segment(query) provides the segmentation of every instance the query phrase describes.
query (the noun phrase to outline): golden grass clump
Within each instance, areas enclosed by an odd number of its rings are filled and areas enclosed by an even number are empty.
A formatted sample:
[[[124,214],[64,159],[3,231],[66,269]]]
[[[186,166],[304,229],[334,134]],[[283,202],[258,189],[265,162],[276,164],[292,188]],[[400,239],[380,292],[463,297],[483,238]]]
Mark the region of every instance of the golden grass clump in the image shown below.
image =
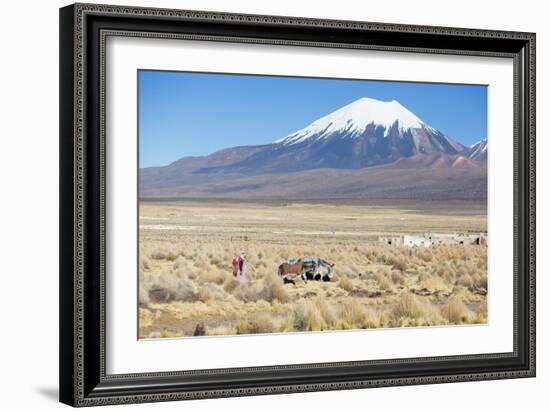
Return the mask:
[[[488,319],[488,313],[487,304],[485,300],[480,306],[476,315],[472,322],[478,324],[482,323],[486,323]]]
[[[408,264],[404,256],[401,255],[399,256],[392,255],[387,261],[389,265],[393,266],[394,269],[404,271],[408,268]]]
[[[433,261],[433,256],[430,250],[428,249],[421,249],[417,254],[418,258],[425,262],[429,262]]]
[[[239,285],[240,284],[238,280],[237,281],[233,276],[227,278],[223,285],[224,290],[229,293],[232,293]]]
[[[352,291],[354,287],[353,284],[352,280],[346,275],[345,274],[341,276],[338,282],[338,285],[343,289],[348,292]]]
[[[226,299],[227,295],[226,291],[221,287],[215,284],[211,283],[207,283],[200,287],[199,292],[199,300],[206,303],[212,301],[222,301]]]
[[[172,250],[165,251],[163,250],[154,250],[150,255],[150,257],[154,260],[164,260],[171,261],[171,262],[176,260],[179,254],[179,253],[175,252]]]
[[[288,302],[290,298],[280,279],[277,274],[273,273],[264,277],[263,282],[263,286],[262,295],[263,299],[267,301],[272,302],[276,300],[283,303]]]
[[[258,301],[261,297],[262,288],[260,282],[247,282],[245,283],[240,283],[233,289],[232,294],[235,298],[245,303],[254,302]]]
[[[315,304],[321,315],[328,330],[329,329],[336,329],[339,319],[337,310],[329,303],[323,298],[317,297],[316,299],[311,301]]]
[[[391,280],[393,283],[394,284],[399,285],[403,285],[405,282],[405,278],[403,274],[399,271],[395,270],[391,272]]]
[[[206,335],[209,336],[221,336],[232,335],[237,334],[237,329],[233,326],[227,325],[223,325],[221,326],[214,327],[208,328],[207,326],[206,331]]]
[[[448,288],[448,284],[440,277],[436,275],[432,275],[428,274],[421,277],[419,286],[420,285],[421,288],[425,288],[432,291],[440,291]]]
[[[239,283],[236,285],[230,281],[225,285],[227,289],[232,289],[231,293],[238,299],[246,303],[262,300],[271,303],[277,301],[283,303],[288,302],[290,298],[286,290],[277,275],[277,274],[266,275],[262,280],[248,281],[244,283]]]
[[[391,289],[393,285],[391,280],[388,277],[387,273],[384,271],[378,271],[376,274],[376,280],[380,289],[383,290],[387,290]]]
[[[238,334],[258,334],[271,333],[279,331],[276,324],[269,315],[261,314],[252,319],[246,320],[241,320],[237,323],[236,332]]]
[[[461,300],[454,296],[451,296],[448,300],[440,309],[441,315],[449,321],[449,322],[454,324],[467,323],[471,322],[472,316],[472,312],[468,308]]]
[[[176,300],[187,301],[196,301],[198,298],[197,288],[193,282],[184,275],[179,274],[169,271],[162,271],[154,275],[147,275],[142,274],[140,285],[140,298],[145,302],[148,296],[149,302],[153,302],[157,303],[164,302],[168,302]],[[141,297],[142,292],[145,296]]]
[[[377,326],[378,322],[374,317],[370,310],[368,310],[365,306],[355,299],[346,299],[348,300],[343,300],[339,306],[339,319],[338,328],[343,329],[353,329],[372,328]]]
[[[162,251],[158,250],[156,250],[150,254],[151,259],[156,260],[161,260],[166,259],[166,253]]]
[[[463,274],[458,278],[457,283],[458,284],[465,287],[472,287],[474,283],[473,279],[472,278],[469,274]]]
[[[152,265],[150,259],[146,256],[141,256],[140,259],[140,269],[143,271],[150,270]]]
[[[476,286],[482,288],[486,290],[488,289],[488,284],[487,271],[485,270],[480,274],[479,278],[475,283]]]
[[[413,294],[409,293],[403,293],[400,298],[393,307],[392,314],[394,318],[408,318],[419,319],[424,317],[428,317],[431,315],[430,308],[427,304],[419,300],[419,298]]]
[[[203,284],[207,283],[211,283],[220,285],[224,283],[228,277],[227,271],[226,273],[218,269],[211,269],[209,270],[205,269],[199,273],[199,283]]]
[[[140,283],[139,290],[139,302],[140,306],[148,306],[150,302],[149,294],[149,290],[145,287],[143,283]]]
[[[315,302],[310,300],[301,299],[293,305],[293,313],[292,311],[293,325],[294,329],[298,331],[320,331],[326,328],[326,324],[319,308]]]
[[[152,312],[150,310],[139,307],[139,322],[141,327],[148,327],[154,324],[154,316]]]

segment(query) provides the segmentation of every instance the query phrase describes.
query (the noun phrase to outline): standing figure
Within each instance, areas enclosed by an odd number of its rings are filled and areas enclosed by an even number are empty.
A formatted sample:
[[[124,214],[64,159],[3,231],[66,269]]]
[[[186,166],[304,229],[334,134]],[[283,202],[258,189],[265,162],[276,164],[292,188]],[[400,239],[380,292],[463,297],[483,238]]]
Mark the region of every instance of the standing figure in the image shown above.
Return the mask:
[[[232,260],[232,269],[233,277],[236,279],[238,279],[239,273],[239,257],[238,257],[235,255]]]
[[[240,256],[238,258],[238,278],[240,282],[244,282],[246,281],[245,277],[246,263],[246,256],[244,252],[241,252]]]

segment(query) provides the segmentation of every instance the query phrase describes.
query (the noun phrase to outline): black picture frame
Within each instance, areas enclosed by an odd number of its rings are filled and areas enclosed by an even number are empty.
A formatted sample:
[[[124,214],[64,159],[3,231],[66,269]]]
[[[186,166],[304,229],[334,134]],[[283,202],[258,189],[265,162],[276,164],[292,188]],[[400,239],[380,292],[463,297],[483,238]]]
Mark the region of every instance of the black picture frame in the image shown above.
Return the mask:
[[[531,33],[282,17],[85,4],[76,4],[60,8],[60,401],[75,406],[82,406],[298,392],[527,377],[535,377],[535,34]],[[105,371],[105,206],[104,63],[105,37],[119,35],[167,38],[192,38],[208,40],[398,51],[512,58],[514,67],[514,350],[510,353],[501,353],[398,360],[379,360],[194,371],[190,370],[126,375],[107,375]]]

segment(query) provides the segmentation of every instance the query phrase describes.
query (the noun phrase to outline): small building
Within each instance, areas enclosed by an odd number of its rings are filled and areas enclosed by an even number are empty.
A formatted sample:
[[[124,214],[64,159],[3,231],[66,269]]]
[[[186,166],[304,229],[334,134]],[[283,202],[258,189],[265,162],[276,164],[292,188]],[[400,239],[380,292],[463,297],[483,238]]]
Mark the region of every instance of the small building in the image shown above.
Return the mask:
[[[457,235],[456,241],[457,240],[459,244],[472,245],[477,245],[486,244],[486,236],[481,234],[463,234]]]
[[[394,246],[398,246],[403,244],[403,237],[401,236],[382,236],[384,237],[379,237],[379,243],[386,245]]]
[[[424,236],[418,235],[404,235],[403,238],[403,244],[406,246],[411,247],[415,246],[424,247],[430,247],[432,244],[431,240],[430,240]]]
[[[440,233],[426,232],[422,234],[410,234],[379,237],[379,243],[391,246],[398,246],[402,245],[410,247],[418,246],[419,247],[426,247],[442,245],[483,245],[487,244],[487,233]]]
[[[432,242],[433,245],[452,245],[456,244],[456,233],[438,233],[426,232],[428,233],[424,233],[424,237],[428,239]]]

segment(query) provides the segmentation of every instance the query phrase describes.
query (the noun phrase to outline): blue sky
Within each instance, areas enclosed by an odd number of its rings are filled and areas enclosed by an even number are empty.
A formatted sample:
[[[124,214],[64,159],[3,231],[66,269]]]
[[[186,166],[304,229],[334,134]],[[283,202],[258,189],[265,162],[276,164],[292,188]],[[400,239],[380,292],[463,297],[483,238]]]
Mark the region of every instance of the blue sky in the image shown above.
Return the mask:
[[[487,136],[487,87],[478,85],[458,85],[418,83],[281,77],[152,71],[140,71],[138,76],[139,86],[139,147],[140,167],[165,165],[185,156],[207,155],[219,149],[235,146],[264,144],[272,142],[308,125],[313,121],[361,97],[368,97],[386,101],[397,100],[425,122],[465,145],[469,145]]]

